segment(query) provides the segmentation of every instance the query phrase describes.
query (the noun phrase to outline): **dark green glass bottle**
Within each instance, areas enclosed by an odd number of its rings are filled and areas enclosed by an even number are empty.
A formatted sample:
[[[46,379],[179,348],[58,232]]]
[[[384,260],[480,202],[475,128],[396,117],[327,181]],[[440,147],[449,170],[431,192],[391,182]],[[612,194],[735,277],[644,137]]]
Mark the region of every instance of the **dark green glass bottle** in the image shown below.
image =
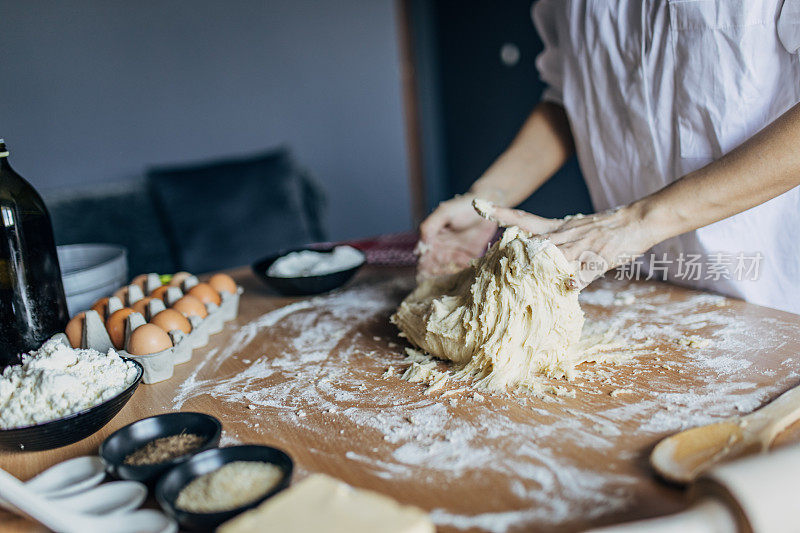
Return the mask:
[[[50,217],[41,198],[34,188],[11,168],[5,143],[0,138],[0,369],[20,361],[20,354],[36,349],[52,335],[63,330],[69,318]]]

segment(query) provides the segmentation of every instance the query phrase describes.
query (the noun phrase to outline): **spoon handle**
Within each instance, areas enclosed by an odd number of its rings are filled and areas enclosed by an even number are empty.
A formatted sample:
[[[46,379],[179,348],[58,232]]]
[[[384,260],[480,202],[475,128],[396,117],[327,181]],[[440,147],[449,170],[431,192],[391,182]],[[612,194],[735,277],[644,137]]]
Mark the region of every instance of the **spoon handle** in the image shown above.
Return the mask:
[[[26,487],[38,494],[50,497],[61,497],[80,492],[100,484],[105,476],[105,468],[101,459],[97,456],[80,456],[57,464],[47,469],[26,482]]]
[[[792,424],[800,419],[800,385],[785,392],[777,398],[762,408],[742,418],[747,426],[763,424],[759,437],[764,449],[768,448],[776,436]]]
[[[73,512],[94,516],[133,511],[141,505],[147,496],[147,489],[143,484],[133,481],[113,481],[77,494],[51,500],[56,504]]]
[[[77,532],[79,525],[75,516],[54,505],[46,499],[39,496],[26,488],[24,484],[16,478],[0,468],[0,496],[14,506],[53,531],[66,533]]]

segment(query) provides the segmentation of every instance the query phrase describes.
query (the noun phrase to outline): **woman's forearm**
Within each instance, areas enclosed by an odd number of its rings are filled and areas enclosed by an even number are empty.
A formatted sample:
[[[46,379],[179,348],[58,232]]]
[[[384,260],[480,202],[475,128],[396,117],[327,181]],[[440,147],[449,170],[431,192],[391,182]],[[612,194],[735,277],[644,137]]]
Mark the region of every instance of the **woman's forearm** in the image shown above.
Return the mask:
[[[566,161],[574,151],[574,145],[566,113],[562,107],[548,102],[541,102],[532,112],[509,147],[470,188],[470,193],[502,206],[511,206],[519,204],[553,175]]]
[[[561,249],[567,259],[581,263],[580,285],[585,285],[608,269],[626,262],[666,239],[707,225],[749,209],[800,185],[800,103],[733,151],[703,168],[689,174],[655,193],[624,207],[590,216],[565,219],[545,219],[522,211],[500,207],[482,215],[503,226],[518,226],[531,233],[549,239]],[[581,259],[587,251],[593,252],[593,258],[600,257],[603,261]]]
[[[800,185],[800,104],[797,104],[747,141],[720,159],[682,178],[661,190],[632,204],[631,209],[638,213],[645,225],[653,231],[653,243],[702,227],[749,209]]]

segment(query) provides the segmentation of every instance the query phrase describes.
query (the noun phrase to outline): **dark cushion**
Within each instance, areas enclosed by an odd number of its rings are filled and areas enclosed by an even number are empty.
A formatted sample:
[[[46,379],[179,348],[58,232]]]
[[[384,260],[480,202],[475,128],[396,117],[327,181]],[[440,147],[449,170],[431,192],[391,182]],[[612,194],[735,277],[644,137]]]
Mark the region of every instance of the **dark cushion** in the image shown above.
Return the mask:
[[[325,239],[321,228],[322,193],[306,173],[299,169],[286,149],[279,149],[254,156],[194,165],[152,169],[148,173],[148,182],[166,230],[175,261],[180,269],[199,273],[247,264],[278,250]]]
[[[128,248],[128,264],[131,275],[148,272],[173,273],[176,266],[172,259],[167,239],[144,180],[134,182],[107,184],[85,188],[50,191],[43,195],[52,219],[57,244],[99,243],[119,244]]]

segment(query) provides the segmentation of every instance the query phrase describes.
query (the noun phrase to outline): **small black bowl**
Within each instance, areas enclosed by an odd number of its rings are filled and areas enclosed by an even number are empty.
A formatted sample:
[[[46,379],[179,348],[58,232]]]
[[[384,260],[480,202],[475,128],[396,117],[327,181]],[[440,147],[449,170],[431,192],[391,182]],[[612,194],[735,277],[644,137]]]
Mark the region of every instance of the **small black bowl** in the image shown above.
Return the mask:
[[[221,436],[221,423],[214,417],[203,413],[191,412],[178,412],[159,415],[139,420],[116,431],[100,445],[99,454],[106,466],[106,472],[119,479],[130,480],[145,483],[155,482],[158,477],[167,470],[186,461],[193,455],[217,446]],[[185,455],[162,463],[150,465],[127,465],[123,462],[127,456],[155,439],[179,434],[183,432],[196,434],[204,439],[204,443],[197,449]]]
[[[198,454],[167,472],[158,482],[155,489],[155,496],[162,509],[170,516],[177,520],[182,528],[197,530],[211,530],[236,515],[259,504],[288,486],[293,470],[293,461],[286,453],[276,448],[257,445],[241,445],[237,446],[212,449]],[[180,492],[187,484],[196,478],[215,471],[226,464],[236,461],[251,461],[271,463],[282,469],[284,475],[280,482],[269,492],[247,504],[231,510],[211,513],[193,513],[176,508],[175,503]]]
[[[252,269],[257,277],[279,293],[288,296],[299,296],[319,294],[333,290],[342,286],[350,280],[366,261],[366,255],[361,264],[349,269],[322,275],[288,278],[268,276],[267,272],[271,265],[278,259],[290,253],[307,250],[324,253],[331,253],[335,247],[302,247],[284,250],[279,253],[259,260],[252,264]]]
[[[138,371],[137,377],[131,385],[117,395],[97,405],[52,421],[30,426],[0,430],[0,449],[5,450],[28,451],[37,451],[53,449],[77,442],[97,432],[109,422],[124,406],[130,399],[141,381],[143,374],[143,366],[133,359],[122,358],[135,364]]]

